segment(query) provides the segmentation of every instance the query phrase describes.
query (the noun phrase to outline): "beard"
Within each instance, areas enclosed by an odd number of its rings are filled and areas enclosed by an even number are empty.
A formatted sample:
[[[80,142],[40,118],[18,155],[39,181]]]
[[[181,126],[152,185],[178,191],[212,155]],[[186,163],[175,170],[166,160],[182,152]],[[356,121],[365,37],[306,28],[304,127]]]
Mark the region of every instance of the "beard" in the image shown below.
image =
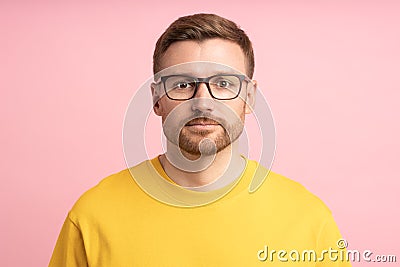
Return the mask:
[[[225,125],[228,129],[214,121],[210,120],[206,118],[198,118],[200,119],[195,119],[187,123],[182,129],[179,134],[179,147],[184,151],[190,154],[198,156],[202,154],[209,156],[217,153],[223,150],[227,147],[233,142],[237,140],[241,134],[243,130],[243,124],[242,122],[231,125]],[[192,124],[199,121],[199,120],[216,124],[215,129],[211,130],[206,129],[204,130],[193,130],[188,128]]]

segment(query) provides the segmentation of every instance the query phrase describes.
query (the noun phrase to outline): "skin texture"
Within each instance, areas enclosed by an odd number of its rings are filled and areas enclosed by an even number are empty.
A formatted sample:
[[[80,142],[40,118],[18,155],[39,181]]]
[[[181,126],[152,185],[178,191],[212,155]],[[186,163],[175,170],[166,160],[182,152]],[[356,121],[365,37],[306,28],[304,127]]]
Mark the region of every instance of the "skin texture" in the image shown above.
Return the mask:
[[[236,146],[235,141],[239,136],[243,129],[245,118],[245,114],[251,113],[251,105],[254,104],[254,96],[257,82],[253,81],[252,86],[242,89],[241,97],[231,100],[214,100],[209,93],[205,84],[201,83],[195,96],[195,100],[186,112],[196,112],[200,114],[212,114],[215,108],[214,101],[220,101],[234,112],[243,124],[231,122],[228,128],[232,136],[230,137],[224,127],[216,121],[206,118],[197,118],[190,121],[182,128],[179,137],[179,146],[184,156],[189,159],[194,160],[200,156],[199,145],[201,141],[205,138],[212,140],[216,145],[217,150],[214,161],[207,169],[197,172],[186,172],[173,166],[164,155],[160,155],[160,161],[165,171],[177,184],[188,187],[198,187],[211,183],[227,173],[231,176],[241,175],[240,174],[244,167],[243,160],[234,147]],[[246,64],[245,57],[239,45],[223,39],[216,38],[200,42],[192,41],[182,41],[173,43],[167,50],[162,59],[161,64],[163,69],[179,64],[197,61],[206,61],[213,62],[229,66],[243,73],[246,73]],[[156,115],[161,116],[163,124],[170,112],[183,103],[181,101],[176,101],[163,96],[154,104],[154,111]],[[209,149],[205,146],[205,153],[215,153],[215,150]],[[247,105],[243,99],[247,100]]]

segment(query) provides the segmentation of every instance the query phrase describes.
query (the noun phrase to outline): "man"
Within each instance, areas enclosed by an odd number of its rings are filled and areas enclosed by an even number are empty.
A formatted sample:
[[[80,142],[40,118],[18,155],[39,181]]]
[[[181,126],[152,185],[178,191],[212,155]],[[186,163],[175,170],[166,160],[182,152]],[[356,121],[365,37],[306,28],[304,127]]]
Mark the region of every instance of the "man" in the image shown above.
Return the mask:
[[[251,113],[254,106],[257,83],[252,79],[254,68],[254,56],[251,43],[246,34],[233,22],[213,14],[198,14],[180,18],[170,25],[157,42],[154,54],[154,80],[151,85],[155,114],[161,117],[168,150],[164,154],[108,177],[81,197],[70,211],[62,229],[49,266],[260,266],[267,264],[278,266],[284,265],[315,266],[350,266],[343,259],[344,246],[338,248],[337,243],[341,237],[330,211],[320,200],[295,182],[269,171],[259,164],[240,155],[238,144],[245,120],[245,115]],[[261,178],[263,182],[254,190],[248,190],[252,180]]]

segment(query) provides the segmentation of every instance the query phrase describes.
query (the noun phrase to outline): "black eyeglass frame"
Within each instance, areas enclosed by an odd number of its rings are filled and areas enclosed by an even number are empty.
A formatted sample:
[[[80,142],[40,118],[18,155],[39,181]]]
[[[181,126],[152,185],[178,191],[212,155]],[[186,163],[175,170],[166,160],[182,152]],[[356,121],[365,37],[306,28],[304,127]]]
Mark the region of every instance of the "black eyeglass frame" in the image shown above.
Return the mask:
[[[189,100],[194,98],[198,90],[199,84],[201,83],[205,83],[208,90],[208,91],[212,97],[213,98],[219,100],[232,100],[238,97],[240,94],[243,82],[244,81],[246,81],[251,82],[251,81],[246,75],[236,74],[220,74],[214,75],[204,78],[198,78],[186,75],[178,75],[174,74],[176,75],[172,75],[162,76],[160,77],[166,95],[169,99],[177,101],[184,101]],[[219,76],[233,76],[237,77],[240,81],[240,85],[239,89],[237,93],[234,97],[228,98],[221,98],[215,97],[212,93],[212,91],[209,84],[210,79],[211,79]],[[169,77],[185,77],[193,79],[195,83],[195,88],[193,94],[190,98],[180,99],[173,98],[169,96],[166,87],[166,82]]]

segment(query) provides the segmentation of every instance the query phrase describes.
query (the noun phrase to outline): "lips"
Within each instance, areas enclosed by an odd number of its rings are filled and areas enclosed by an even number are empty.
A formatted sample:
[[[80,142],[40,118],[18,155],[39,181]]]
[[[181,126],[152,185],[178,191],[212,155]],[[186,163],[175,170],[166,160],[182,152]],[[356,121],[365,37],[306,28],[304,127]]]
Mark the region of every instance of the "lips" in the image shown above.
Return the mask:
[[[197,118],[188,122],[186,125],[189,126],[202,125],[200,126],[213,125],[219,125],[219,123],[214,120],[211,119]]]

